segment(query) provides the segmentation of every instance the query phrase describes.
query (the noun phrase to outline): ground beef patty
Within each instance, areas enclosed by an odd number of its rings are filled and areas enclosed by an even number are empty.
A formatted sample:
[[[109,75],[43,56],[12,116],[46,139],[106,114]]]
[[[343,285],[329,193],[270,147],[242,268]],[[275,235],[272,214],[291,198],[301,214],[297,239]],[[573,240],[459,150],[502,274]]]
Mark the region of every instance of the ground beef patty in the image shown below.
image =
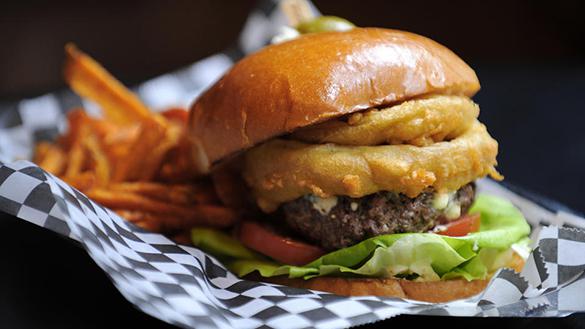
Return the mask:
[[[314,205],[315,198],[311,196],[306,196],[281,205],[281,211],[289,227],[302,236],[328,250],[338,249],[349,246],[374,236],[385,234],[413,232],[425,232],[446,220],[442,210],[437,210],[432,206],[434,195],[433,191],[425,191],[415,198],[409,198],[405,195],[388,192],[380,192],[360,198],[353,198],[345,196],[337,196],[337,201],[331,200],[326,212]],[[459,189],[451,200],[461,205],[461,214],[466,213],[474,199],[475,191],[473,184],[468,184]]]

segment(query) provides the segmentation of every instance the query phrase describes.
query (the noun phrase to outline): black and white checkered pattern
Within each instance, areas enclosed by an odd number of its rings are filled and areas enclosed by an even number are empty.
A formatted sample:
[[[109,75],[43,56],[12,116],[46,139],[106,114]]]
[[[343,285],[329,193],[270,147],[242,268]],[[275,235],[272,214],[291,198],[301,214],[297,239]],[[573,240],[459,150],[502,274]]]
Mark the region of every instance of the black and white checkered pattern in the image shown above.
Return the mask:
[[[443,304],[431,304],[391,298],[365,297],[341,297],[330,294],[238,279],[212,257],[195,248],[178,245],[161,235],[145,231],[125,221],[109,210],[93,202],[76,190],[28,161],[14,161],[29,158],[35,141],[52,138],[62,129],[64,112],[81,105],[90,113],[99,113],[94,104],[84,102],[67,90],[11,104],[0,105],[8,108],[0,113],[0,210],[79,241],[100,268],[105,271],[122,294],[141,310],[166,322],[189,328],[305,328],[342,328],[381,320],[400,314],[418,314],[456,316],[564,316],[571,313],[585,311],[585,299],[581,298],[585,288],[585,232],[576,228],[584,228],[584,219],[555,204],[527,195],[517,190],[513,191],[489,180],[480,181],[478,186],[481,191],[505,197],[518,206],[533,227],[533,239],[538,242],[521,276],[508,270],[499,271],[483,294],[467,300]],[[284,16],[276,8],[276,0],[264,0],[251,14],[235,47],[205,59],[181,70],[147,81],[134,89],[149,106],[156,109],[174,105],[184,106],[215,81],[239,58],[267,43],[278,27],[284,23]]]
[[[444,304],[431,304],[391,298],[367,297],[341,297],[330,294],[238,279],[212,257],[195,248],[176,244],[162,235],[145,231],[122,219],[113,212],[93,202],[76,190],[28,161],[17,161],[0,166],[0,210],[72,238],[80,242],[94,260],[109,276],[115,285],[125,297],[143,311],[162,320],[184,327],[211,328],[236,327],[302,328],[306,327],[329,328],[342,328],[376,321],[400,314],[421,314],[467,316],[562,316],[578,311],[585,311],[585,303],[581,297],[585,283],[585,231],[570,228],[546,227],[541,230],[537,248],[530,258],[522,276],[508,270],[502,270],[493,279],[483,294],[467,300]],[[495,183],[481,182],[479,188]]]

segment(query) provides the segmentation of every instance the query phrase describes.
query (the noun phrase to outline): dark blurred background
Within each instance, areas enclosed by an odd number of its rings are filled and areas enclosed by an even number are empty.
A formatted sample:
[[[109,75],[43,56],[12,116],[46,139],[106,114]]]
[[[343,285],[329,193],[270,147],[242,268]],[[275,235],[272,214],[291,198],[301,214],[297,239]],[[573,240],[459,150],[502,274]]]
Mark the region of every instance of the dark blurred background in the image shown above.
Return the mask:
[[[499,168],[508,181],[561,201],[580,212],[585,212],[585,203],[578,189],[585,186],[585,135],[582,126],[585,121],[585,101],[582,95],[585,90],[585,2],[581,1],[390,1],[361,0],[356,1],[314,1],[321,12],[347,18],[360,26],[379,26],[407,30],[427,36],[447,46],[458,54],[476,70],[482,83],[482,89],[476,98],[482,108],[481,118],[500,143]],[[93,56],[124,82],[130,85],[189,64],[232,45],[255,1],[158,1],[146,0],[108,1],[23,1],[3,3],[0,8],[0,100],[13,100],[66,87],[61,76],[64,43],[72,41]]]
[[[482,108],[481,119],[500,143],[499,168],[508,182],[557,200],[580,212],[585,212],[585,204],[581,189],[585,187],[585,1],[386,1],[362,0],[358,1],[313,1],[322,13],[344,17],[360,26],[378,26],[407,30],[427,36],[445,45],[458,54],[475,69],[482,83],[482,90],[475,98]],[[21,0],[0,5],[0,101],[16,100],[65,87],[60,74],[64,43],[71,41],[93,56],[126,84],[130,85],[186,65],[229,46],[234,42],[255,1],[175,1],[133,0],[121,1]],[[160,326],[164,325],[136,311],[118,295],[107,279],[75,245],[41,229],[8,218],[2,221],[0,247],[8,253],[0,277],[0,323],[16,327],[104,327],[118,321],[136,326]],[[456,322],[443,318],[426,318],[437,323],[467,328],[479,322],[464,318]],[[552,321],[505,322],[514,328],[550,326]],[[575,316],[553,325],[577,326],[584,318]],[[399,325],[422,323],[420,318],[403,317],[393,323]],[[489,320],[495,325],[505,325],[497,320]]]
[[[156,1],[152,0],[100,1],[74,1],[70,0],[42,1],[21,0],[2,4],[0,14],[0,39],[3,49],[0,53],[0,98],[15,98],[25,95],[34,95],[64,86],[60,73],[64,43],[72,41],[97,58],[126,83],[135,83],[185,65],[227,47],[237,35],[255,1]],[[576,0],[542,1],[387,1],[376,0],[346,1],[318,1],[313,1],[323,13],[345,17],[359,26],[375,26],[402,29],[425,35],[449,47],[475,68],[480,69],[486,64],[521,66],[562,64],[564,68],[582,66],[585,55],[585,2]]]

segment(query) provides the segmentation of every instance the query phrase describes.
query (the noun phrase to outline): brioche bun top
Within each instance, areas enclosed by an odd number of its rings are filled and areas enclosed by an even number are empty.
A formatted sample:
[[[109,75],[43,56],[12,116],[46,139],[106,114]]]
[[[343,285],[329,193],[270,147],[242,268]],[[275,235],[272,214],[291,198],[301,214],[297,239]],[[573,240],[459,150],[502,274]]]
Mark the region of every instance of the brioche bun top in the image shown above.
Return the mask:
[[[394,30],[375,28],[356,28],[350,31],[307,34],[287,42],[268,46],[236,63],[228,72],[192,105],[190,117],[190,137],[194,150],[195,170],[202,174],[208,172],[213,164],[224,158],[276,136],[288,133],[296,129],[361,110],[396,103],[425,94],[436,94],[473,96],[480,88],[476,74],[465,62],[447,48],[427,38],[411,33]]]

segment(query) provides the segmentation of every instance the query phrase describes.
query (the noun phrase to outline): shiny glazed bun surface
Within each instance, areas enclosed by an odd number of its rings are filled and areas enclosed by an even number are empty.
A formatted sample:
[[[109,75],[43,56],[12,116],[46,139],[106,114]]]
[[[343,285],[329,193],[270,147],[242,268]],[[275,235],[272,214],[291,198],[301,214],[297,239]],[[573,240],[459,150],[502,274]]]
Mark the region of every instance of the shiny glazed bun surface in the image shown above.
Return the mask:
[[[297,39],[280,44],[268,46],[238,62],[225,76],[201,96],[192,106],[190,118],[190,128],[197,171],[204,173],[208,172],[212,164],[225,157],[276,136],[291,132],[295,129],[368,108],[391,104],[426,94],[435,94],[473,96],[479,89],[479,82],[473,70],[456,55],[445,47],[425,37],[401,31],[375,28],[357,28],[347,32],[329,32],[304,35]]]

